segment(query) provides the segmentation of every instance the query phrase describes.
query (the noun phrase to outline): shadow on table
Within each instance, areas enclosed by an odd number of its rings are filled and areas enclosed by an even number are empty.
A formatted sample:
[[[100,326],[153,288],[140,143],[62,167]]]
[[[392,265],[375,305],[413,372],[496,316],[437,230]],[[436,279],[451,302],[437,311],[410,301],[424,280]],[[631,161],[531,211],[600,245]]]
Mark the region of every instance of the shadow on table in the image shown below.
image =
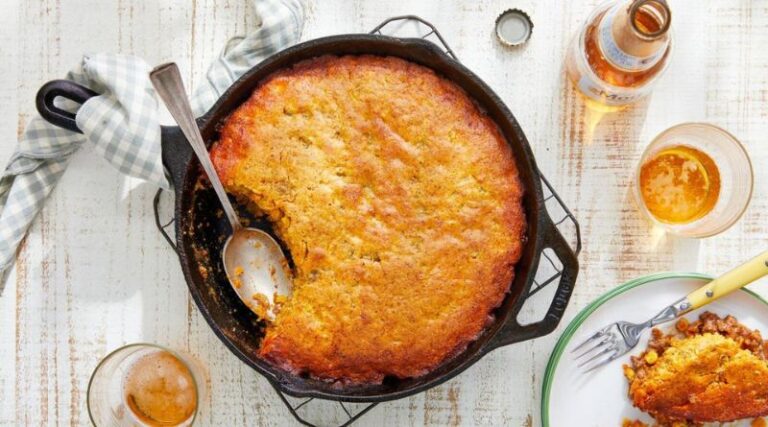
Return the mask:
[[[622,213],[619,227],[622,231],[621,246],[621,252],[619,256],[619,262],[622,267],[619,273],[622,283],[638,276],[663,271],[677,271],[692,272],[697,270],[700,247],[700,241],[696,239],[680,237],[667,232],[661,227],[653,223],[640,212],[631,182],[625,193]]]

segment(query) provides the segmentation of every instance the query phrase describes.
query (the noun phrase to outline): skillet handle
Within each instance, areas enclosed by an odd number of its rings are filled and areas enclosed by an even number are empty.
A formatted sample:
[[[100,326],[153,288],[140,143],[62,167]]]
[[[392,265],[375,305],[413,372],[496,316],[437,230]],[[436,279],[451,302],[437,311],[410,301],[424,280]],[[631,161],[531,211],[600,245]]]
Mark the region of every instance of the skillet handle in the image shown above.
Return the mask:
[[[75,114],[64,110],[55,105],[54,101],[58,96],[81,104],[81,105],[91,98],[98,95],[96,92],[71,80],[54,80],[47,83],[41,87],[36,96],[36,107],[39,113],[45,120],[54,125],[78,133],[83,133],[76,124]]]
[[[36,108],[43,119],[56,126],[78,133],[83,133],[77,126],[75,113],[63,110],[54,104],[54,100],[59,97],[64,98],[82,105],[89,99],[100,94],[71,80],[53,80],[43,85],[39,90],[36,96]],[[183,136],[177,127],[161,126],[162,135],[161,146],[163,163],[167,168],[172,182],[176,182],[185,169],[192,150],[186,148],[187,144],[182,140]]]
[[[514,343],[540,337],[548,334],[556,328],[562,318],[575,286],[579,268],[577,257],[581,249],[581,239],[579,226],[577,221],[545,178],[541,176],[542,181],[552,195],[545,200],[554,199],[561,207],[565,213],[565,217],[557,222],[553,222],[546,209],[542,211],[543,220],[541,230],[544,236],[542,252],[538,256],[539,260],[542,256],[560,272],[540,283],[536,282],[536,287],[528,292],[524,299],[526,300],[539,290],[543,288],[553,281],[558,280],[556,291],[545,316],[540,321],[522,326],[517,319],[519,308],[524,302],[523,300],[516,310],[492,339],[489,345],[489,350]],[[573,249],[558,229],[558,225],[569,220],[575,225],[576,247]],[[554,262],[546,252],[547,248],[551,250],[562,265],[559,269]]]

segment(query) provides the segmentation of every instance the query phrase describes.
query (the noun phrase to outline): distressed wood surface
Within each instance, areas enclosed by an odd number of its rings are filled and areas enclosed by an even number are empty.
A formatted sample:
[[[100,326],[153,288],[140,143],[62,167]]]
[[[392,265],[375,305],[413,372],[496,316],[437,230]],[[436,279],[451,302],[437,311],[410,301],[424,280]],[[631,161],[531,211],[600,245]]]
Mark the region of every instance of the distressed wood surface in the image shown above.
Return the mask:
[[[768,167],[768,3],[762,1],[677,0],[673,2],[675,42],[673,62],[649,101],[625,112],[600,117],[587,109],[564,80],[561,68],[567,42],[597,1],[481,0],[388,1],[312,0],[303,39],[341,33],[367,31],[386,17],[411,12],[434,22],[463,62],[501,95],[525,130],[541,169],[580,220],[584,239],[580,277],[564,321],[553,335],[496,350],[455,379],[425,393],[376,407],[359,425],[540,425],[539,402],[543,371],[554,342],[575,313],[600,294],[638,275],[667,270],[719,273],[765,248],[768,243]],[[0,304],[0,425],[87,425],[86,392],[89,375],[101,357],[118,346],[137,341],[156,342],[188,352],[208,366],[209,390],[200,425],[291,425],[295,423],[267,382],[238,361],[215,337],[189,297],[176,258],[154,228],[151,205],[154,188],[121,176],[86,147],[80,151],[29,233]],[[0,161],[10,157],[15,139],[34,112],[33,97],[42,82],[63,76],[86,52],[112,51],[140,55],[152,63],[175,59],[193,86],[229,37],[257,24],[245,0],[3,0],[0,16],[0,129]],[[643,147],[661,130],[686,120],[711,122],[728,129],[745,143],[755,167],[755,194],[745,216],[726,233],[703,240],[686,240],[663,235],[642,219],[628,196],[630,177]],[[523,49],[502,49],[492,36],[494,17],[510,6],[525,9],[535,21],[534,36]],[[340,412],[313,406],[309,412],[323,422],[333,422]],[[524,310],[531,319],[548,302],[541,300]],[[754,284],[751,289],[768,296],[768,282]]]

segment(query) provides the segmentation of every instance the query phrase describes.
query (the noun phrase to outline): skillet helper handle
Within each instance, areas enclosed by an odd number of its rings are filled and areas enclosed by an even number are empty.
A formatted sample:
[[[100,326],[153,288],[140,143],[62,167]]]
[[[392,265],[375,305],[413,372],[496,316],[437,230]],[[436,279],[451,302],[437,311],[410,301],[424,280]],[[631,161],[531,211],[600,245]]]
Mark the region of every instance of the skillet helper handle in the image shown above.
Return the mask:
[[[768,275],[768,251],[766,251],[715,279],[691,293],[685,298],[690,305],[679,314],[681,315],[701,307],[749,284],[759,279]]]
[[[54,125],[78,133],[83,133],[77,126],[75,114],[64,110],[56,106],[53,102],[58,96],[75,102],[81,105],[91,98],[99,94],[84,86],[69,80],[54,80],[47,83],[41,87],[36,96],[36,107],[39,113],[45,120]]]
[[[564,314],[573,291],[577,278],[579,266],[577,257],[570,246],[547,213],[543,230],[545,234],[544,249],[550,248],[562,264],[562,269],[554,296],[545,316],[539,321],[531,324],[521,325],[516,318],[510,318],[493,339],[491,343],[491,348],[496,348],[518,342],[537,338],[549,334],[558,326]]]
[[[391,17],[383,21],[372,30],[371,29],[370,34],[387,35],[393,37],[398,37],[394,34],[399,30],[396,28],[393,33],[388,34],[384,34],[383,29],[392,23],[400,21],[414,21],[428,28],[430,30],[420,37],[421,39],[425,39],[434,34],[444,49],[444,52],[452,58],[458,61],[458,59],[455,53],[450,47],[436,27],[430,22],[416,15],[402,15]]]

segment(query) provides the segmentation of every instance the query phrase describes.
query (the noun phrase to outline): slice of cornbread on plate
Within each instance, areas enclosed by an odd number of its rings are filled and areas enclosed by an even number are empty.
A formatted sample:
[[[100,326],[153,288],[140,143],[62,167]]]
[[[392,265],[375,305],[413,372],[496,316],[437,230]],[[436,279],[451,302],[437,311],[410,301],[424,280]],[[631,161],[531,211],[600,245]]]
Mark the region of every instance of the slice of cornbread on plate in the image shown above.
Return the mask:
[[[689,324],[685,319],[678,323],[676,332],[666,335],[655,328],[647,350],[640,355],[632,358],[632,366],[624,365],[625,374],[630,382],[629,395],[634,405],[653,416],[662,425],[686,425],[707,422],[726,422],[768,415],[768,362],[766,358],[766,346],[758,332],[741,325],[732,315],[722,318],[712,313],[703,313],[698,321]]]

